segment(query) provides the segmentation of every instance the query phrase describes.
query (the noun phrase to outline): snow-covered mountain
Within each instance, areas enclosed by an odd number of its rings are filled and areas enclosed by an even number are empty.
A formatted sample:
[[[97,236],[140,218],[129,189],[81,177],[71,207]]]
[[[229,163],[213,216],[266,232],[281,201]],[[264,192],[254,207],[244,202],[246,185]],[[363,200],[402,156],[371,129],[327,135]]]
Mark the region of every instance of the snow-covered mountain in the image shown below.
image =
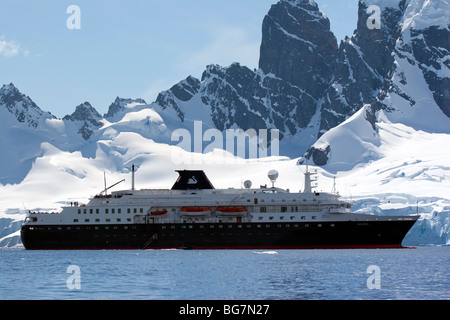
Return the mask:
[[[360,102],[365,106],[361,116],[354,119],[359,124],[353,124],[348,121],[326,133],[306,153],[306,158],[311,158],[315,164],[322,165],[327,163],[346,162],[348,169],[357,163],[381,156],[376,149],[381,145],[378,122],[390,122],[405,125],[415,130],[420,130],[430,133],[450,133],[450,24],[448,18],[450,14],[450,6],[448,1],[385,1],[380,0],[370,2],[377,4],[390,14],[384,14],[379,32],[386,41],[380,43],[386,57],[384,61],[385,77],[380,77],[383,81],[371,100]],[[361,36],[359,28],[367,19],[366,10],[369,0],[360,2],[358,28],[351,39],[345,39],[365,56],[364,49],[356,44]],[[353,158],[348,156],[348,150],[342,147],[349,143],[354,146]],[[348,133],[348,127],[352,133],[352,138]],[[369,48],[370,53],[376,48]],[[362,78],[356,83],[363,83]],[[362,31],[368,29],[361,26]],[[344,103],[346,99],[338,99]],[[341,83],[334,86],[342,87]],[[377,71],[373,74],[381,75]],[[343,157],[347,158],[344,162]]]
[[[246,178],[262,184],[267,183],[266,172],[275,168],[280,172],[279,185],[294,190],[302,189],[302,179],[297,163],[318,166],[319,190],[330,191],[335,177],[338,188],[344,196],[352,197],[357,211],[384,215],[421,213],[422,217],[407,237],[407,244],[414,245],[424,243],[449,244],[450,224],[450,124],[450,66],[449,25],[450,7],[447,0],[359,0],[358,25],[353,34],[338,45],[326,16],[312,0],[282,0],[272,6],[263,21],[259,69],[252,70],[236,62],[228,66],[208,65],[200,79],[190,76],[158,95],[157,100],[149,104],[142,99],[116,98],[103,116],[88,102],[81,103],[72,114],[59,119],[44,111],[12,84],[0,88],[0,202],[0,246],[11,246],[20,243],[18,231],[26,209],[56,209],[63,204],[72,201],[82,202],[103,189],[103,172],[111,183],[125,178],[129,182],[129,173],[132,163],[137,166],[137,187],[170,187],[176,177],[175,168],[204,169],[216,187],[239,187]],[[280,133],[280,156],[255,159],[242,159],[226,151],[214,149],[201,153],[190,153],[177,146],[171,135],[178,129],[187,130],[195,139],[195,121],[202,121],[202,129],[278,129]],[[381,9],[380,28],[367,28],[367,22],[372,13],[366,10],[372,4]]]

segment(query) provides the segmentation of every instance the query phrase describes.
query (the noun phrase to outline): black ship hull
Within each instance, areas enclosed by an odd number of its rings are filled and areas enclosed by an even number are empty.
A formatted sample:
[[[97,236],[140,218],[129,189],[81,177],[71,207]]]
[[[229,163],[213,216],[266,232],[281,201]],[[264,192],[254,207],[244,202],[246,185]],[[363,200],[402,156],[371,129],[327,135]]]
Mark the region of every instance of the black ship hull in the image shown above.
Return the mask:
[[[174,248],[193,249],[304,249],[363,248],[401,248],[403,238],[417,219],[409,220],[375,221],[357,221],[286,223],[195,223],[151,224],[94,225],[58,225],[22,226],[21,235],[23,245],[27,249],[164,249]]]

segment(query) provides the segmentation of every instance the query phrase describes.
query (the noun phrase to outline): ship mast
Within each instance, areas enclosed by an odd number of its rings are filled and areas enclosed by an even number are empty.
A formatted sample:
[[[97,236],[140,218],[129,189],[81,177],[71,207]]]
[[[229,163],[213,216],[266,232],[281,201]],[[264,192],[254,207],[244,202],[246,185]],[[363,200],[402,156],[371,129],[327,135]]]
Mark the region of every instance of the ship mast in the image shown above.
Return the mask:
[[[317,184],[314,183],[317,182],[316,174],[318,173],[314,172],[309,172],[308,167],[308,165],[306,165],[306,172],[304,172],[304,177],[305,175],[304,182],[304,193],[311,193],[312,191],[312,187],[317,187]]]

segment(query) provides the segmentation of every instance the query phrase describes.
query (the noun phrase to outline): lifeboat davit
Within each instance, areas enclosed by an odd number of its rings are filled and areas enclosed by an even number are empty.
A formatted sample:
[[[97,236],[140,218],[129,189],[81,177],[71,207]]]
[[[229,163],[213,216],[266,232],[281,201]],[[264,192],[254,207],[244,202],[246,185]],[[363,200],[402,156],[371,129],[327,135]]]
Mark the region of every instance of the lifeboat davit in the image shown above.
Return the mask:
[[[180,214],[184,216],[206,216],[211,214],[211,208],[209,207],[184,207],[180,208]]]
[[[216,208],[216,215],[231,216],[243,216],[247,214],[247,209],[244,205],[244,207],[240,206],[220,206]]]

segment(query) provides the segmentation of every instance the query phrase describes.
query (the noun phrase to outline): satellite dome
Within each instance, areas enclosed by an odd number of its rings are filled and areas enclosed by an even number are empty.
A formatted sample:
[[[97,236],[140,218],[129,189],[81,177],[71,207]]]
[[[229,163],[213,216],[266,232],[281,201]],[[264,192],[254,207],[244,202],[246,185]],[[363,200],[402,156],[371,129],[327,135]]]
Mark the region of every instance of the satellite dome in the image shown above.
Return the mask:
[[[273,182],[277,180],[275,179],[277,179],[279,175],[278,171],[274,170],[270,170],[268,173],[268,178]]]
[[[244,180],[244,186],[247,190],[248,189],[252,186],[252,182],[250,180],[246,180],[245,182]]]

